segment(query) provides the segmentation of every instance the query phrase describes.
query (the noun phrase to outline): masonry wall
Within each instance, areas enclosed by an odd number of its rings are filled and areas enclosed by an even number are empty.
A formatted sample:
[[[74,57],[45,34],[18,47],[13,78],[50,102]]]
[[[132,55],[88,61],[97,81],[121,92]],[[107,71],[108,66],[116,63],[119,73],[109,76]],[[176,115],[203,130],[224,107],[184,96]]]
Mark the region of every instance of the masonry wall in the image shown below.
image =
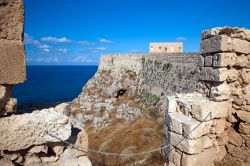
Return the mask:
[[[136,72],[136,74],[139,74],[140,70],[141,71],[144,58],[143,59],[144,55],[142,54],[111,54],[109,55],[105,55],[101,56],[98,70],[103,70],[115,72],[119,73],[119,71],[124,70],[128,70]]]
[[[158,96],[167,95],[171,95],[177,93],[184,93],[193,92],[197,90],[199,86],[198,82],[198,78],[200,74],[200,68],[203,63],[203,59],[200,54],[196,53],[167,53],[163,54],[145,56],[145,60],[143,64],[143,68],[141,72],[141,77],[140,88],[142,93],[151,93]]]

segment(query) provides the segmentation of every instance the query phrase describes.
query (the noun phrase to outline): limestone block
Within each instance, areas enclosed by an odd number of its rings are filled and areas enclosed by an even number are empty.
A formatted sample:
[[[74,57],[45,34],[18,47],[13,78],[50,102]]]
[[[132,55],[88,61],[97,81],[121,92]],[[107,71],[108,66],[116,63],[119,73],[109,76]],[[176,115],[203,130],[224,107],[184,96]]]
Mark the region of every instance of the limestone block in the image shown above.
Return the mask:
[[[177,110],[177,104],[176,97],[174,96],[168,96],[166,97],[167,109],[168,114],[169,113],[176,112]]]
[[[67,103],[62,103],[60,104],[55,107],[55,111],[64,115],[69,116],[70,114],[70,105]]]
[[[242,69],[240,74],[243,81],[243,83],[248,84],[250,83],[250,69],[244,69],[246,68]]]
[[[221,84],[220,85],[211,87],[210,95],[210,99],[214,101],[221,101],[228,100],[230,97],[231,93],[231,89],[229,85],[225,82]]]
[[[176,166],[181,166],[181,159],[182,155],[177,152],[176,151],[173,147],[172,147],[170,151],[168,156],[169,162],[171,162]]]
[[[244,94],[244,98],[249,106],[250,104],[250,85],[249,83],[246,87],[245,86],[243,90]]]
[[[250,123],[250,112],[244,111],[240,111],[240,110],[236,112],[237,116],[243,121],[247,123]]]
[[[201,69],[201,73],[200,74],[199,79],[205,81],[209,81],[222,82],[226,80],[228,78],[229,74],[229,70],[228,70],[225,68],[215,68],[209,67],[205,67]]]
[[[220,36],[215,36],[211,38],[202,40],[200,44],[200,50],[201,54],[212,53],[225,52],[232,51],[232,49],[231,38],[226,35],[218,35]]]
[[[173,132],[169,132],[170,136],[170,144],[181,151],[190,154],[195,154],[199,153],[204,150],[203,149],[208,147],[208,145],[212,145],[208,142],[208,138],[207,136],[201,137],[197,139],[186,139],[186,137],[183,141],[183,136],[175,133]]]
[[[4,40],[0,40],[0,53],[1,51],[0,58],[0,84],[15,84],[24,82],[26,78],[26,62],[24,48],[22,41],[14,41]]]
[[[229,69],[231,70],[228,70],[228,75],[227,82],[230,82],[228,83],[232,82],[237,81],[239,77],[239,73],[238,70],[233,69]]]
[[[24,165],[40,165],[38,164],[42,162],[42,161],[37,155],[31,154],[32,155],[28,154],[29,155],[25,156],[25,160]]]
[[[215,153],[216,151],[216,156],[215,161],[219,162],[220,161],[226,156],[227,152],[226,148],[224,147],[226,146],[221,146],[218,148],[216,148]]]
[[[242,134],[243,133],[247,135],[250,135],[250,125],[248,124],[244,124],[246,123],[241,122],[239,126],[239,130]]]
[[[231,105],[229,101],[216,102],[212,101],[203,101],[199,103],[194,103],[196,104],[192,105],[192,109],[191,112],[192,114],[197,120],[202,121],[206,118],[206,120],[210,120],[216,118],[226,118],[228,115],[229,111],[231,107]],[[210,113],[211,113],[209,116],[207,115]]]
[[[235,38],[233,38],[232,41],[233,51],[237,53],[249,54],[250,52],[250,42],[248,42],[248,41]]]
[[[212,67],[213,65],[213,56],[211,55],[205,55],[204,61],[205,63],[204,62],[205,66],[206,67]]]
[[[239,133],[234,130],[233,128],[229,128],[227,132],[228,134],[228,139],[229,137],[228,142],[230,143],[238,147],[239,147],[243,144],[243,140]]]
[[[186,137],[190,139],[193,139],[198,138],[204,135],[209,133],[212,125],[213,123],[213,121],[208,121],[201,124],[200,123],[200,122],[192,118],[187,116],[180,112],[175,112],[177,113],[170,113],[169,116],[169,127],[170,131],[172,131],[178,134],[182,134]]]
[[[218,53],[214,55],[213,62],[213,66],[216,67],[221,67],[234,66],[236,62],[237,55],[234,53]]]
[[[220,118],[222,119],[215,119],[214,121],[214,125],[213,123],[214,127],[212,130],[213,133],[219,134],[223,133],[226,126],[226,119],[224,118]]]
[[[202,31],[201,36],[201,37],[203,40],[209,38],[219,35],[219,31],[220,32],[219,28],[213,28],[206,30]]]
[[[228,143],[229,137],[227,133],[225,132],[221,134],[217,137],[217,139],[216,140],[219,146],[224,145],[226,145]]]
[[[246,55],[242,54],[236,57],[235,66],[240,67],[247,67],[248,63],[249,65],[248,57]]]
[[[22,40],[23,27],[24,21],[24,12],[23,1],[21,0],[1,0],[0,3],[1,8],[0,13],[1,22],[0,23],[0,30],[1,28],[0,35],[0,39],[17,40]]]
[[[205,150],[202,152],[198,154],[194,155],[183,154],[182,161],[182,166],[210,166],[214,165],[214,160],[216,159],[216,155],[215,150],[214,148]]]
[[[16,151],[28,148],[34,145],[41,145],[50,142],[60,142],[69,139],[71,132],[71,127],[70,123],[69,118],[61,114],[51,111],[42,110],[40,111],[34,111],[34,112],[21,115],[13,115],[8,117],[0,118],[0,133],[5,133],[0,135],[0,150]]]

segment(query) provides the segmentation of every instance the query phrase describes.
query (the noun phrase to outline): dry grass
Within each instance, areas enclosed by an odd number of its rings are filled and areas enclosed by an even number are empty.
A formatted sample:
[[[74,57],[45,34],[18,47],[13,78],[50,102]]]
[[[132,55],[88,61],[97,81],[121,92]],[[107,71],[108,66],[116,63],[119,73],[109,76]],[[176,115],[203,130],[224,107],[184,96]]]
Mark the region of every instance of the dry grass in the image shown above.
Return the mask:
[[[162,143],[162,131],[159,130],[160,123],[155,120],[151,118],[143,117],[143,116],[137,118],[134,122],[130,124],[122,123],[118,123],[114,126],[104,129],[96,133],[90,131],[88,132],[89,136],[89,148],[103,151],[119,153],[124,152],[140,152],[149,150],[161,147]],[[91,153],[90,152],[89,156],[94,166],[113,166],[128,165],[132,165],[139,161],[144,161],[139,165],[147,165],[150,163],[154,163],[154,165],[163,165],[164,161],[162,157],[159,153],[155,156],[155,154],[139,156],[124,157],[104,156]]]

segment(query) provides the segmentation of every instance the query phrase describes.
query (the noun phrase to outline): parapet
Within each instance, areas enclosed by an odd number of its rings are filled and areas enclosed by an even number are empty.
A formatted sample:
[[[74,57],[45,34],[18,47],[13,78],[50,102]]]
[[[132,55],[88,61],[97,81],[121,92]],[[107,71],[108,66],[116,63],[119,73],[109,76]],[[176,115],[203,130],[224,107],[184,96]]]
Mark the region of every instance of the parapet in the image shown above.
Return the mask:
[[[24,45],[23,41],[24,13],[23,0],[0,0],[0,15],[1,19],[0,26],[0,78],[0,84],[16,84],[24,82],[26,78],[26,63]]]
[[[150,43],[150,45],[149,52],[152,53],[178,53],[183,52],[183,43],[179,42],[165,42],[163,43]]]

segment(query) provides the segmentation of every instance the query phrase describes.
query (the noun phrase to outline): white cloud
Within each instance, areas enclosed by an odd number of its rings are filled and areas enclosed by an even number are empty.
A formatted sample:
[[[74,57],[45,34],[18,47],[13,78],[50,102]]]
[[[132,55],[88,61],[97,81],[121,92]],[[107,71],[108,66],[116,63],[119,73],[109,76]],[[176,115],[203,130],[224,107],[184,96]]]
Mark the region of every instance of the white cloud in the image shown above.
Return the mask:
[[[50,52],[50,49],[46,48],[42,50],[45,52]]]
[[[100,38],[99,41],[99,42],[104,43],[111,43],[112,41],[104,38]]]
[[[45,44],[39,44],[39,46],[38,47],[42,49],[47,49],[51,47]]]
[[[38,40],[34,40],[32,36],[31,36],[26,33],[24,35],[24,41],[26,45],[32,45],[38,48],[42,49],[43,52],[48,52],[52,51],[50,49],[51,47],[49,45],[43,44],[39,41]]]
[[[48,36],[49,37],[45,37],[41,38],[41,41],[55,43],[70,43],[73,41],[69,39],[68,39],[65,37],[60,38]]]
[[[79,44],[83,46],[95,45],[94,44],[94,43],[87,41],[76,41],[75,43]]]
[[[93,59],[88,58],[84,56],[77,56],[79,57],[75,57],[70,60],[71,62],[75,62],[88,63],[93,62]]]
[[[90,49],[89,51],[93,53],[99,52],[100,51],[104,51],[108,49],[105,47],[98,47],[96,48]]]
[[[61,54],[67,54],[68,53],[68,49],[64,48],[60,48],[56,50]]]
[[[176,40],[179,41],[183,41],[187,40],[187,38],[183,37],[177,37]]]
[[[53,57],[40,57],[35,60],[38,62],[49,62],[47,63],[54,62],[59,62],[60,61],[59,58]]]

